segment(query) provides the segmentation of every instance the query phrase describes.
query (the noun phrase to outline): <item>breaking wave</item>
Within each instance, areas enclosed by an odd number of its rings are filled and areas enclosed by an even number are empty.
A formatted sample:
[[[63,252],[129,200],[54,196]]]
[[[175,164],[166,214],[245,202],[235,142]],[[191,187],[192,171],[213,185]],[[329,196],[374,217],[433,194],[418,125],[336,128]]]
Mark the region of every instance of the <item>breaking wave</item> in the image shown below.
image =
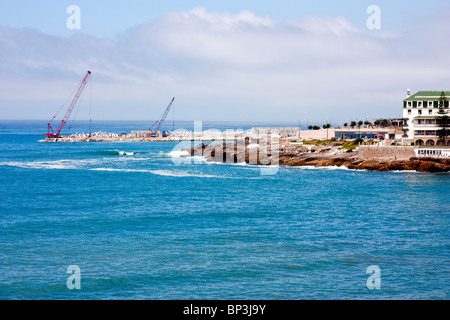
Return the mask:
[[[344,166],[318,166],[306,165],[304,166],[283,166],[286,168],[291,168],[301,170],[322,170],[331,171],[335,170],[352,171],[368,171],[365,169],[349,169],[348,167]]]
[[[189,157],[191,156],[189,152],[185,150],[178,150],[176,151],[172,151],[167,154],[171,157]]]
[[[138,154],[143,152],[132,152],[128,151],[112,150],[99,150],[97,151],[88,152],[88,153],[95,154],[110,156],[116,156],[129,155],[133,155]]]

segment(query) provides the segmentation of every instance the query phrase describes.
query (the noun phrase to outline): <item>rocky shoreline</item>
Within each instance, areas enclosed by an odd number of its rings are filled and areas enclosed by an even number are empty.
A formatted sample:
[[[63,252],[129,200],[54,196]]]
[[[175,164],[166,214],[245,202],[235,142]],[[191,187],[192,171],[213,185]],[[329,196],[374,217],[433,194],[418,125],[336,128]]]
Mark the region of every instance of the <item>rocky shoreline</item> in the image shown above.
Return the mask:
[[[362,159],[357,152],[346,152],[339,149],[339,145],[332,144],[318,147],[304,146],[280,145],[278,153],[278,164],[284,166],[314,166],[318,167],[337,166],[343,166],[349,169],[373,171],[405,171],[403,170],[422,172],[450,172],[450,159],[446,158],[418,158],[412,157],[407,160],[383,159]],[[201,144],[193,148],[182,149],[188,152],[192,156],[202,156],[211,161],[221,161],[225,163],[242,163],[264,165],[275,162],[271,161],[270,144],[251,144],[246,141],[244,149],[242,145],[239,153],[236,143],[232,149],[225,143],[216,143],[209,145]],[[262,148],[267,149],[267,158],[261,159],[259,153],[249,151],[249,148]]]

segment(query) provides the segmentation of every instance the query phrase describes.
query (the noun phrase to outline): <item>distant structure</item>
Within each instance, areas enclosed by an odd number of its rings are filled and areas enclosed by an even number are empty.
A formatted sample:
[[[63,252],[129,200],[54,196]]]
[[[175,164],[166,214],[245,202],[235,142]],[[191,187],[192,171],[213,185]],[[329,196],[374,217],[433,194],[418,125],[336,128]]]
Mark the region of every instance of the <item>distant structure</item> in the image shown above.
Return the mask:
[[[438,116],[438,103],[442,92],[444,92],[447,100],[445,107],[449,109],[450,91],[421,91],[420,91],[411,96],[411,90],[408,88],[406,97],[403,101],[403,118],[407,119],[405,128],[404,129],[408,141],[411,142],[418,146],[423,145],[431,146],[438,145],[444,145],[444,141],[439,139],[437,133],[439,129],[436,123],[436,116]],[[450,139],[446,144],[450,146]]]

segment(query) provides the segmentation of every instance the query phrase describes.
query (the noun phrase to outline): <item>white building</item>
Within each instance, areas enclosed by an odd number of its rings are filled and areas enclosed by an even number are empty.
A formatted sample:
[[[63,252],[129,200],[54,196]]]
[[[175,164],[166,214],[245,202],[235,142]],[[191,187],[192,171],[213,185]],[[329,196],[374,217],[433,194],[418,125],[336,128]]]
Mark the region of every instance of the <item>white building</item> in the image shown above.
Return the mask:
[[[443,140],[438,138],[438,132],[439,128],[436,123],[436,119],[439,110],[438,108],[439,102],[442,92],[444,92],[446,99],[445,107],[448,111],[450,96],[450,91],[420,91],[412,95],[410,89],[407,89],[407,98],[403,100],[403,118],[407,120],[407,127],[405,130],[408,140],[413,141],[417,145],[443,145],[445,144]],[[450,138],[446,143],[450,146]]]

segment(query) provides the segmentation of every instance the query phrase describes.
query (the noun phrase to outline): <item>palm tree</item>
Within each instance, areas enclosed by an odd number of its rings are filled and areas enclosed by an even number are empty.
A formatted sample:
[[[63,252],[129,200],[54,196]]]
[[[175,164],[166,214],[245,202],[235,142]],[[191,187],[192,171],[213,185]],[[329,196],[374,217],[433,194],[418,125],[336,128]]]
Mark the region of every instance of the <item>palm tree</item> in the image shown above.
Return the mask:
[[[438,137],[443,140],[443,145],[446,145],[446,140],[450,133],[449,127],[450,123],[449,119],[448,112],[445,107],[448,107],[448,103],[446,98],[445,96],[445,92],[442,92],[438,104],[439,111],[437,112],[438,116],[436,116],[436,122],[439,127],[439,129],[437,132]]]
[[[359,136],[361,139],[361,133],[360,128],[363,123],[364,122],[360,120],[358,123],[359,131]]]
[[[327,129],[327,141],[328,139],[328,128],[332,127],[331,126],[330,124],[324,124],[323,127],[325,129]]]

